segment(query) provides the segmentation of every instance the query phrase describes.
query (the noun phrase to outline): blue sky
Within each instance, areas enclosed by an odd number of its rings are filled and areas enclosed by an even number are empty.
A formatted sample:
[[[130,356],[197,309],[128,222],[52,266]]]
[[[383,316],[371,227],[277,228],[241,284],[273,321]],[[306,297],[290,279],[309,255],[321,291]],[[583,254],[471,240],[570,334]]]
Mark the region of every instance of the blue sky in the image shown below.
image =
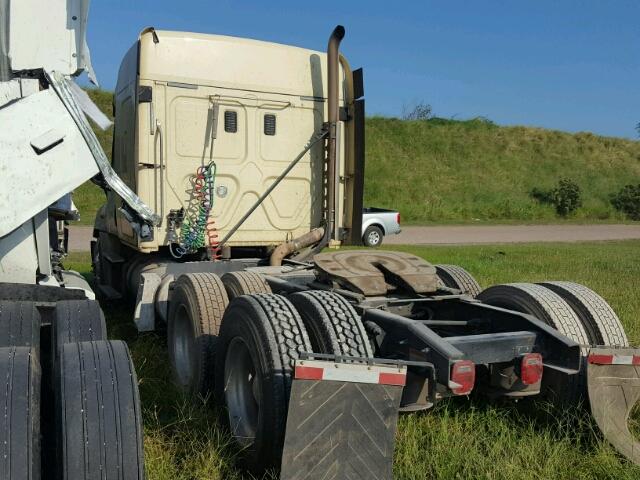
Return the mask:
[[[635,126],[640,120],[640,2],[636,0],[436,1],[389,2],[367,1],[330,1],[326,2],[213,0],[92,0],[88,39],[96,71],[102,87],[113,90],[121,58],[144,26],[246,37],[324,50],[329,32],[337,23],[343,24],[348,31],[342,49],[353,67],[364,66],[368,114],[399,116],[404,108],[422,101],[431,104],[437,116],[462,118],[484,116],[500,124],[531,125],[570,131],[590,131],[606,135],[638,138]]]

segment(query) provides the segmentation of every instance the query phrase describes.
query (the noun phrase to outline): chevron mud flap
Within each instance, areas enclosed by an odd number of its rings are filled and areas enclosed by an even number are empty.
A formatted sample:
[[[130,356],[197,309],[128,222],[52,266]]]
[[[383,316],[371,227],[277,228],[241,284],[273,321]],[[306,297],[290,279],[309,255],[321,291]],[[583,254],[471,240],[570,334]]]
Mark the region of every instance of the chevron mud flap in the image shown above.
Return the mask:
[[[351,480],[364,479],[371,480],[392,479],[392,464],[397,418],[403,387],[406,381],[406,367],[348,363],[336,363],[329,361],[297,360],[290,399],[281,472],[281,480],[347,479]]]
[[[640,465],[640,444],[629,428],[629,418],[631,411],[640,397],[640,349],[612,348],[592,348],[589,354],[587,370],[589,400],[592,413],[605,438],[622,454],[636,464]]]

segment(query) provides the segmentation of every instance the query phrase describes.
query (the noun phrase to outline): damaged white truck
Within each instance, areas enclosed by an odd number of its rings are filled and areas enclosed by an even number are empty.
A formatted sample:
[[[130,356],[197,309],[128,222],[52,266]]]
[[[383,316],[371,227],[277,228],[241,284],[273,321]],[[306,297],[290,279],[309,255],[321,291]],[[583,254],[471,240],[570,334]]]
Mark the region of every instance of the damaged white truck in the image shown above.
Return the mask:
[[[125,342],[108,340],[104,316],[88,283],[80,274],[64,269],[56,224],[70,215],[73,206],[68,193],[99,172],[144,217],[147,212],[136,203],[136,197],[114,174],[85,117],[85,112],[103,126],[109,123],[72,79],[85,70],[92,76],[89,51],[84,40],[89,0],[0,0],[0,478],[5,480],[122,478],[144,479],[141,414],[136,374]]]

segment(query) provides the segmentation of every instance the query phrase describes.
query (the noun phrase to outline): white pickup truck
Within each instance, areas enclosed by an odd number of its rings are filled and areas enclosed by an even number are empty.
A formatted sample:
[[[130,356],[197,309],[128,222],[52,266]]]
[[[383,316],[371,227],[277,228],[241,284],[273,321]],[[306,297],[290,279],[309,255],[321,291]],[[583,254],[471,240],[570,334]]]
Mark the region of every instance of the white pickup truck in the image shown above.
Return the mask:
[[[381,245],[385,235],[396,234],[400,233],[400,213],[396,211],[378,208],[371,207],[363,209],[362,232],[363,245],[370,247],[377,247]]]

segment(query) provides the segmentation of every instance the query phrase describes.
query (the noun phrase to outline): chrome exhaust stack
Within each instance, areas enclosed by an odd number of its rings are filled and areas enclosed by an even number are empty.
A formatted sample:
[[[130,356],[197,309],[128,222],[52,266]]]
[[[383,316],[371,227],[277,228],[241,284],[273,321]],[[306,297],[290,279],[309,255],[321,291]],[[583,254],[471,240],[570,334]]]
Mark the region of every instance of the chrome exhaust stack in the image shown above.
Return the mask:
[[[328,100],[328,120],[326,126],[328,132],[327,141],[327,174],[326,178],[327,190],[327,199],[326,226],[324,242],[328,243],[334,237],[335,219],[335,185],[337,161],[337,132],[339,117],[339,47],[341,42],[345,35],[345,28],[339,24],[333,31],[329,39],[327,50],[328,90],[327,96]]]

